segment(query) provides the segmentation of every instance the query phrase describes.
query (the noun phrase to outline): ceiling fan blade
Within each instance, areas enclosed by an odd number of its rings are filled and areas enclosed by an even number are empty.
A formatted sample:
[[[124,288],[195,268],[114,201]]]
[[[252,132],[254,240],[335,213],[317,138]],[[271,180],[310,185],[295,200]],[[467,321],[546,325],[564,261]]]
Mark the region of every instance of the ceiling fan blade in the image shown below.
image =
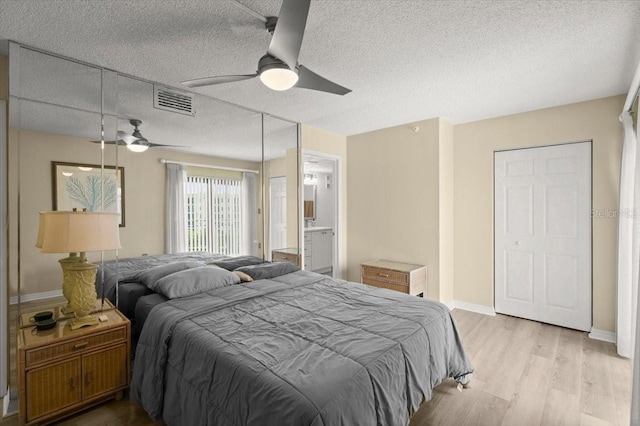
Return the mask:
[[[117,134],[117,140],[126,144],[130,144],[137,139],[132,135],[118,129]]]
[[[117,139],[116,141],[112,140],[104,140],[105,144],[112,144],[127,145],[135,141],[136,139],[134,136],[118,129],[117,134]],[[90,142],[96,143],[100,143],[102,142],[98,140],[94,140]]]
[[[298,69],[298,76],[299,78],[294,87],[316,90],[339,95],[344,95],[352,91],[351,90],[330,81],[299,64]]]
[[[245,75],[232,75],[209,77],[184,81],[180,83],[184,85],[191,88],[232,82],[245,80],[256,77],[259,74],[255,74]]]
[[[105,140],[104,143],[107,144],[116,144],[116,143],[120,145],[124,145],[125,144],[124,141],[120,140],[116,141],[118,142],[111,140]],[[100,143],[103,141],[97,140],[93,140],[89,142],[96,143]]]
[[[256,18],[264,23],[267,23],[267,18],[263,16],[236,0],[232,0],[232,5],[236,6],[237,7]]]
[[[152,148],[155,147],[175,147],[186,148],[190,148],[190,146],[176,145],[159,144],[155,143],[147,143],[148,146]]]
[[[286,63],[292,70],[296,67],[306,25],[310,4],[310,0],[283,0],[282,4],[271,42],[267,52],[268,54],[277,58]]]

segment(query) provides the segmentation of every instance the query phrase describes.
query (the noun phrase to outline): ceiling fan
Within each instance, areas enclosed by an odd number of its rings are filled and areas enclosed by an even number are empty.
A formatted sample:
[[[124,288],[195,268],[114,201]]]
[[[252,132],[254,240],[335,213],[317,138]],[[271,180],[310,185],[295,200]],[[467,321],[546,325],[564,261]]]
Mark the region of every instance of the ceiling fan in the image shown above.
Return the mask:
[[[259,76],[261,81],[269,88],[279,91],[287,90],[293,87],[303,88],[341,95],[351,92],[351,90],[326,79],[315,73],[297,62],[302,42],[311,0],[283,0],[279,17],[264,17],[235,0],[233,0],[236,5],[265,23],[266,30],[273,35],[266,54],[259,59],[257,72],[253,74],[216,76],[184,81],[180,82],[187,87],[198,87],[238,81],[249,79]]]
[[[105,144],[118,144],[120,145],[125,144],[130,151],[137,152],[143,152],[152,147],[176,147],[181,145],[170,145],[151,143],[140,133],[139,127],[142,123],[142,121],[137,119],[130,119],[129,122],[134,128],[132,135],[120,130],[117,131],[117,141],[105,141]],[[91,141],[99,144],[102,141]]]

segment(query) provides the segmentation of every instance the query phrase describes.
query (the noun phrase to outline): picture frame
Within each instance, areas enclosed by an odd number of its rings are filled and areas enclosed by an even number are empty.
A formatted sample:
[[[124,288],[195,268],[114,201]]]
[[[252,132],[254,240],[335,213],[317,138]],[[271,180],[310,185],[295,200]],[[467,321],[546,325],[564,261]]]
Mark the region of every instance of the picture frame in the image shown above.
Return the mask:
[[[81,212],[85,208],[89,211],[95,211],[116,212],[120,214],[119,227],[125,227],[125,190],[124,167],[104,166],[103,172],[100,165],[52,161],[52,180],[53,210],[70,211],[74,208]],[[103,187],[105,192],[104,203],[106,208],[102,207],[102,193]]]

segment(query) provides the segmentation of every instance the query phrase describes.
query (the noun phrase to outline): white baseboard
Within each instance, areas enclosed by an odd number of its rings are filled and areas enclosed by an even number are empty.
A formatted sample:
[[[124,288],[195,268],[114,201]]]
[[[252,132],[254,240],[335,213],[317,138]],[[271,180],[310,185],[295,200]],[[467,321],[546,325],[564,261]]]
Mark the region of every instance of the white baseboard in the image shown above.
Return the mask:
[[[27,294],[20,296],[20,302],[27,302],[31,301],[38,300],[53,298],[62,296],[62,290],[56,290],[52,291],[46,292]],[[10,305],[14,305],[18,303],[18,296],[14,296],[10,298]]]
[[[496,314],[494,308],[489,306],[481,305],[474,304],[462,301],[455,300],[451,302],[454,308],[482,314],[490,316],[495,316]]]
[[[616,334],[613,332],[596,329],[592,327],[590,332],[588,336],[592,339],[612,343],[616,343]]]

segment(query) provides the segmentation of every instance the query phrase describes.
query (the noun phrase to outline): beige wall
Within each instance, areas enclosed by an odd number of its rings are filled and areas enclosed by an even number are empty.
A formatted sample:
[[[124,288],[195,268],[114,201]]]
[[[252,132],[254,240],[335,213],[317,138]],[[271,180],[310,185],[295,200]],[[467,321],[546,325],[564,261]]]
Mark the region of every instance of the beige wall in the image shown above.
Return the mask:
[[[494,307],[493,278],[493,152],[500,150],[593,140],[593,208],[599,210],[618,210],[618,200],[622,131],[618,118],[624,103],[624,96],[612,97],[458,125],[454,129],[454,183],[454,258],[455,270],[454,299],[489,307]],[[594,218],[593,225],[593,327],[600,330],[615,331],[617,218]]]
[[[454,126],[440,118],[439,123],[439,238],[439,301],[451,306],[454,296],[454,200],[453,196],[454,192]]]
[[[301,145],[304,150],[329,154],[339,158],[340,162],[339,179],[340,177],[339,198],[339,203],[341,211],[340,217],[338,234],[340,239],[339,244],[339,251],[338,266],[340,277],[347,278],[348,240],[348,231],[347,227],[348,221],[348,185],[347,162],[347,137],[345,136],[319,129],[303,124],[301,131]]]
[[[347,223],[349,235],[348,254],[348,280],[360,282],[360,264],[366,260],[380,259],[428,265],[427,297],[438,301],[440,297],[439,280],[439,163],[440,119],[432,119],[409,125],[405,125],[347,137],[348,177],[348,197],[349,215]],[[412,130],[414,125],[420,126],[419,133]]]
[[[37,234],[38,220],[37,212],[52,209],[52,182],[51,161],[101,164],[100,147],[85,140],[64,136],[23,130],[19,132],[12,130],[9,144],[15,152],[19,139],[20,176],[19,180],[20,194],[20,258],[21,294],[28,294],[59,290],[62,282],[61,270],[56,260],[65,256],[57,254],[43,254],[34,246]],[[259,169],[259,163],[239,161],[194,155],[153,148],[139,155],[121,147],[118,151],[118,164],[124,168],[126,226],[119,229],[122,249],[118,252],[120,257],[161,254],[164,250],[165,182],[165,166],[159,162],[160,157],[172,160],[251,169]],[[105,165],[115,165],[115,148],[110,146],[105,152]],[[17,295],[17,281],[11,283],[11,295]],[[90,261],[99,260],[99,253],[92,253],[87,255]],[[113,257],[115,253],[104,252],[106,258]],[[12,180],[14,189],[16,180]]]

